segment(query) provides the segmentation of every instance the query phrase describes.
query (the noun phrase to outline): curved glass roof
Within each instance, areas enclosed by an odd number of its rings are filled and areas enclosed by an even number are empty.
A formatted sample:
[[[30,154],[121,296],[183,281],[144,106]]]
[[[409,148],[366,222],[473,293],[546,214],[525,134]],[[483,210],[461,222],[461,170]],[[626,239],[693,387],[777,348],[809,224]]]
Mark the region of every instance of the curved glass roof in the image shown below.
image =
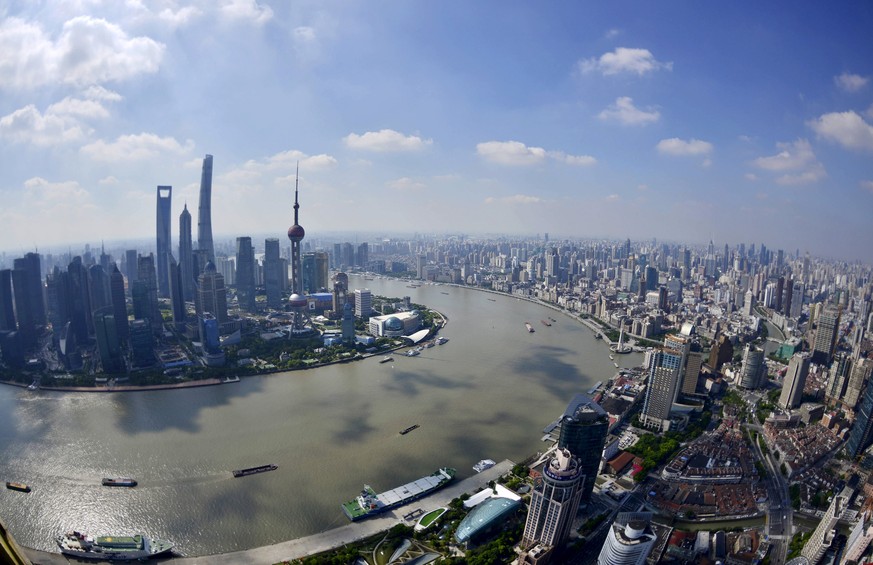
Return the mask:
[[[479,533],[502,521],[521,506],[521,502],[501,497],[493,497],[475,507],[460,523],[455,534],[455,538],[458,543],[463,543],[474,537]]]

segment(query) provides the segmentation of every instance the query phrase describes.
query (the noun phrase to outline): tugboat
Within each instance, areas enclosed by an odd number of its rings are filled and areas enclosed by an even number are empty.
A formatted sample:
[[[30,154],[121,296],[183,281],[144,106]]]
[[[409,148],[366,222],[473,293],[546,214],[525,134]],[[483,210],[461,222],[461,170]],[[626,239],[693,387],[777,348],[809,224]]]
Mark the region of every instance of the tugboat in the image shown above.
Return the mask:
[[[384,356],[379,362],[380,363],[386,363],[391,362],[394,360],[393,357],[388,356]]]
[[[130,487],[134,487],[138,485],[137,481],[131,478],[125,477],[118,478],[102,478],[102,486]]]
[[[414,425],[410,426],[403,430],[399,432],[402,435],[408,434],[410,432],[420,427],[419,423]]]
[[[530,333],[534,333],[535,330],[529,322],[525,322],[525,326],[528,332]]]
[[[233,477],[238,478],[250,475],[271,471],[278,469],[278,466],[274,464],[265,465],[233,471]]]

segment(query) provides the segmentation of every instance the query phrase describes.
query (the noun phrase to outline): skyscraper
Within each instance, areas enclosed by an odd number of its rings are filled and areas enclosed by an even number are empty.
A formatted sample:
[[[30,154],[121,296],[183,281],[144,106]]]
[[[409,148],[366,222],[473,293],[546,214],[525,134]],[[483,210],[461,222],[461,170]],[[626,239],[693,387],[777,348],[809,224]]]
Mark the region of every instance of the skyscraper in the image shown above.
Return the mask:
[[[280,255],[279,239],[275,238],[267,238],[265,242],[264,269],[264,284],[266,296],[266,301],[268,308],[277,309],[281,307],[281,295],[282,285],[281,278],[282,274],[281,269],[282,265]]]
[[[369,318],[372,311],[372,292],[368,289],[355,289],[354,293],[355,301],[355,316],[361,318]]]
[[[157,334],[161,334],[163,321],[160,313],[157,292],[157,280],[155,267],[154,256],[150,254],[146,256],[139,255],[138,259],[137,280],[134,284],[134,291],[133,296],[135,319],[150,319],[150,329]]]
[[[68,316],[71,325],[70,329],[75,336],[75,340],[80,346],[87,343],[92,325],[90,298],[87,273],[80,256],[75,256],[68,266],[67,272],[68,276],[67,297]]]
[[[747,344],[744,350],[740,375],[739,386],[748,389],[754,389],[760,387],[766,375],[767,368],[764,359],[764,351],[751,344]]]
[[[156,241],[156,264],[158,287],[160,297],[166,297],[170,296],[169,273],[169,261],[171,242],[171,204],[172,186],[157,186]]]
[[[555,451],[554,456],[548,460],[543,469],[542,482],[534,488],[521,544],[526,550],[537,544],[550,548],[560,547],[567,540],[571,526],[579,507],[582,492],[580,486],[584,476],[577,458],[573,457],[569,450],[560,448]]]
[[[13,331],[17,330],[13,304],[12,271],[9,269],[0,270],[0,331],[4,330]]]
[[[177,331],[184,331],[186,320],[186,311],[182,286],[181,270],[174,257],[170,255],[169,260],[170,274],[169,279],[170,285],[171,305],[171,309],[174,325]]]
[[[203,250],[206,254],[206,260],[214,262],[215,258],[211,220],[211,196],[212,186],[213,156],[207,154],[203,160],[202,169],[199,200],[198,219],[198,249]]]
[[[625,512],[617,515],[608,532],[597,561],[597,565],[643,565],[658,539],[651,527],[652,513],[646,512],[635,513]]]
[[[208,262],[204,271],[200,276],[198,283],[198,298],[197,303],[199,307],[198,317],[202,317],[203,313],[211,313],[217,320],[219,325],[224,324],[227,320],[227,299],[224,278],[221,274],[217,272],[214,263]]]
[[[839,309],[832,307],[826,307],[818,316],[814,342],[812,345],[812,361],[818,363],[825,365],[829,365],[832,358],[837,340],[841,314]]]
[[[247,312],[252,313],[256,311],[255,291],[255,268],[254,251],[250,237],[237,237],[236,276],[236,284],[239,306],[243,310]]]
[[[846,445],[846,450],[849,456],[854,458],[859,456],[873,441],[873,385],[868,383],[865,389],[858,408],[855,413],[855,421],[849,435]],[[870,366],[873,362],[865,359],[863,363],[867,366],[860,370],[869,374]]]
[[[600,463],[602,453],[609,426],[608,415],[603,408],[586,395],[578,393],[569,404],[562,418],[561,428],[558,447],[568,449],[579,461],[580,470],[584,475],[580,488],[582,501],[587,503],[590,499]]]
[[[117,328],[112,307],[108,306],[96,310],[93,314],[98,351],[104,373],[117,373],[123,371],[124,367],[121,350],[121,343],[117,332]]]
[[[192,222],[191,215],[187,209],[186,203],[179,218],[179,262],[180,274],[182,281],[182,293],[184,300],[193,300],[195,294],[194,290],[195,284],[193,247],[192,236]]]
[[[793,355],[789,363],[783,382],[782,392],[778,401],[778,405],[784,409],[791,409],[799,407],[800,405],[805,384],[809,369],[809,358],[805,354],[798,353]]]
[[[848,371],[848,375],[846,388],[842,398],[843,407],[854,409],[861,398],[861,394],[871,374],[871,365],[873,365],[873,361],[862,359],[852,362]]]
[[[357,265],[366,268],[369,261],[368,242],[363,242],[358,246],[357,251]]]
[[[23,258],[15,258],[11,275],[14,292],[14,304],[19,331],[24,347],[35,347],[40,329],[46,324],[45,306],[43,296],[40,259],[39,255],[35,253],[27,253]]]
[[[837,528],[837,524],[840,518],[847,508],[849,503],[850,496],[846,496],[846,489],[839,494],[834,496],[828,509],[809,539],[806,543],[801,551],[801,556],[806,557],[811,565],[817,564],[831,545],[838,534]]]
[[[113,262],[110,277],[110,291],[111,301],[116,328],[116,332],[122,344],[127,341],[129,336],[129,331],[127,311],[124,289],[124,278],[117,266]]]
[[[680,351],[664,349],[653,353],[649,370],[648,384],[642,413],[640,419],[642,424],[647,428],[663,431],[670,430],[670,414],[674,400],[677,394],[678,381],[682,364],[683,355]]]
[[[127,293],[132,296],[133,284],[137,280],[138,266],[138,254],[136,249],[130,249],[125,251],[124,273],[123,273],[127,281]]]

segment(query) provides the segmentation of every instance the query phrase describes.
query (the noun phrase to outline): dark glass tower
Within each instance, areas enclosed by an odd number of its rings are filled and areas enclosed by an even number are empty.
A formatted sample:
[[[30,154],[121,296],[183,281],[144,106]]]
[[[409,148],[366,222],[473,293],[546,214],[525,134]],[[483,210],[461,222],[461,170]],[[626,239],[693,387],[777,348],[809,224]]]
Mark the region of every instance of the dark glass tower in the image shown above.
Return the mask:
[[[123,343],[127,341],[129,334],[129,330],[124,288],[124,278],[117,266],[113,263],[110,277],[110,292],[113,314],[116,325],[116,332],[120,341]]]
[[[255,275],[254,252],[250,237],[237,237],[237,246],[236,285],[237,290],[239,306],[242,310],[252,313],[256,311],[255,288]]]
[[[40,258],[37,253],[28,253],[22,258],[15,259],[13,265],[14,266],[11,277],[14,290],[14,301],[19,331],[25,347],[31,347],[35,345],[41,327],[45,326],[46,322],[45,306],[42,289]]]
[[[584,476],[580,487],[582,491],[581,500],[586,503],[590,500],[598,471],[609,426],[608,414],[602,407],[586,395],[578,394],[573,398],[563,415],[558,447],[568,449],[579,461],[579,467]]]
[[[76,344],[83,345],[87,343],[92,325],[90,298],[87,273],[80,256],[76,256],[68,266],[67,306],[70,323],[70,330],[75,336]]]
[[[195,293],[195,284],[193,247],[192,236],[192,222],[191,215],[187,209],[187,205],[185,205],[183,211],[180,215],[179,220],[179,265],[182,282],[182,293],[184,300],[193,300]]]
[[[873,386],[869,382],[864,391],[859,410],[857,410],[855,422],[851,430],[846,446],[847,453],[850,457],[855,458],[859,456],[873,441]],[[870,364],[871,362],[865,359],[862,363]]]
[[[9,269],[0,270],[0,330],[16,331],[16,322],[13,307],[12,278],[12,271]]]
[[[211,200],[213,159],[213,155],[206,155],[203,161],[201,179],[199,198],[198,221],[198,248],[206,252],[207,257],[207,261],[214,261],[215,259],[211,219]]]
[[[156,265],[159,296],[166,297],[170,296],[169,271],[169,260],[171,244],[171,204],[172,186],[157,186],[156,245]]]
[[[282,274],[279,244],[279,240],[275,238],[270,238],[265,240],[264,271],[264,284],[266,295],[267,306],[272,309],[277,309],[281,307],[281,290],[282,286],[281,279]]]

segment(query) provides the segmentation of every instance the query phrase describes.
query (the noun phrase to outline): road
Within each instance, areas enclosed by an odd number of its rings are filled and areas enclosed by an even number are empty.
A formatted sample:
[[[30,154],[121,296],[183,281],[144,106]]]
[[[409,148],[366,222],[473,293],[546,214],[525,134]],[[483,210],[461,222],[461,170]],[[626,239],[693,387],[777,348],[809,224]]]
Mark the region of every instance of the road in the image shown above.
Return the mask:
[[[759,442],[754,440],[751,431],[763,432],[762,427],[754,424],[745,424],[749,439],[759,460],[763,462],[767,475],[764,481],[768,491],[769,505],[767,516],[766,532],[772,544],[771,561],[772,565],[783,565],[786,559],[788,548],[793,532],[793,510],[788,485],[771,453],[766,455],[762,452]]]

